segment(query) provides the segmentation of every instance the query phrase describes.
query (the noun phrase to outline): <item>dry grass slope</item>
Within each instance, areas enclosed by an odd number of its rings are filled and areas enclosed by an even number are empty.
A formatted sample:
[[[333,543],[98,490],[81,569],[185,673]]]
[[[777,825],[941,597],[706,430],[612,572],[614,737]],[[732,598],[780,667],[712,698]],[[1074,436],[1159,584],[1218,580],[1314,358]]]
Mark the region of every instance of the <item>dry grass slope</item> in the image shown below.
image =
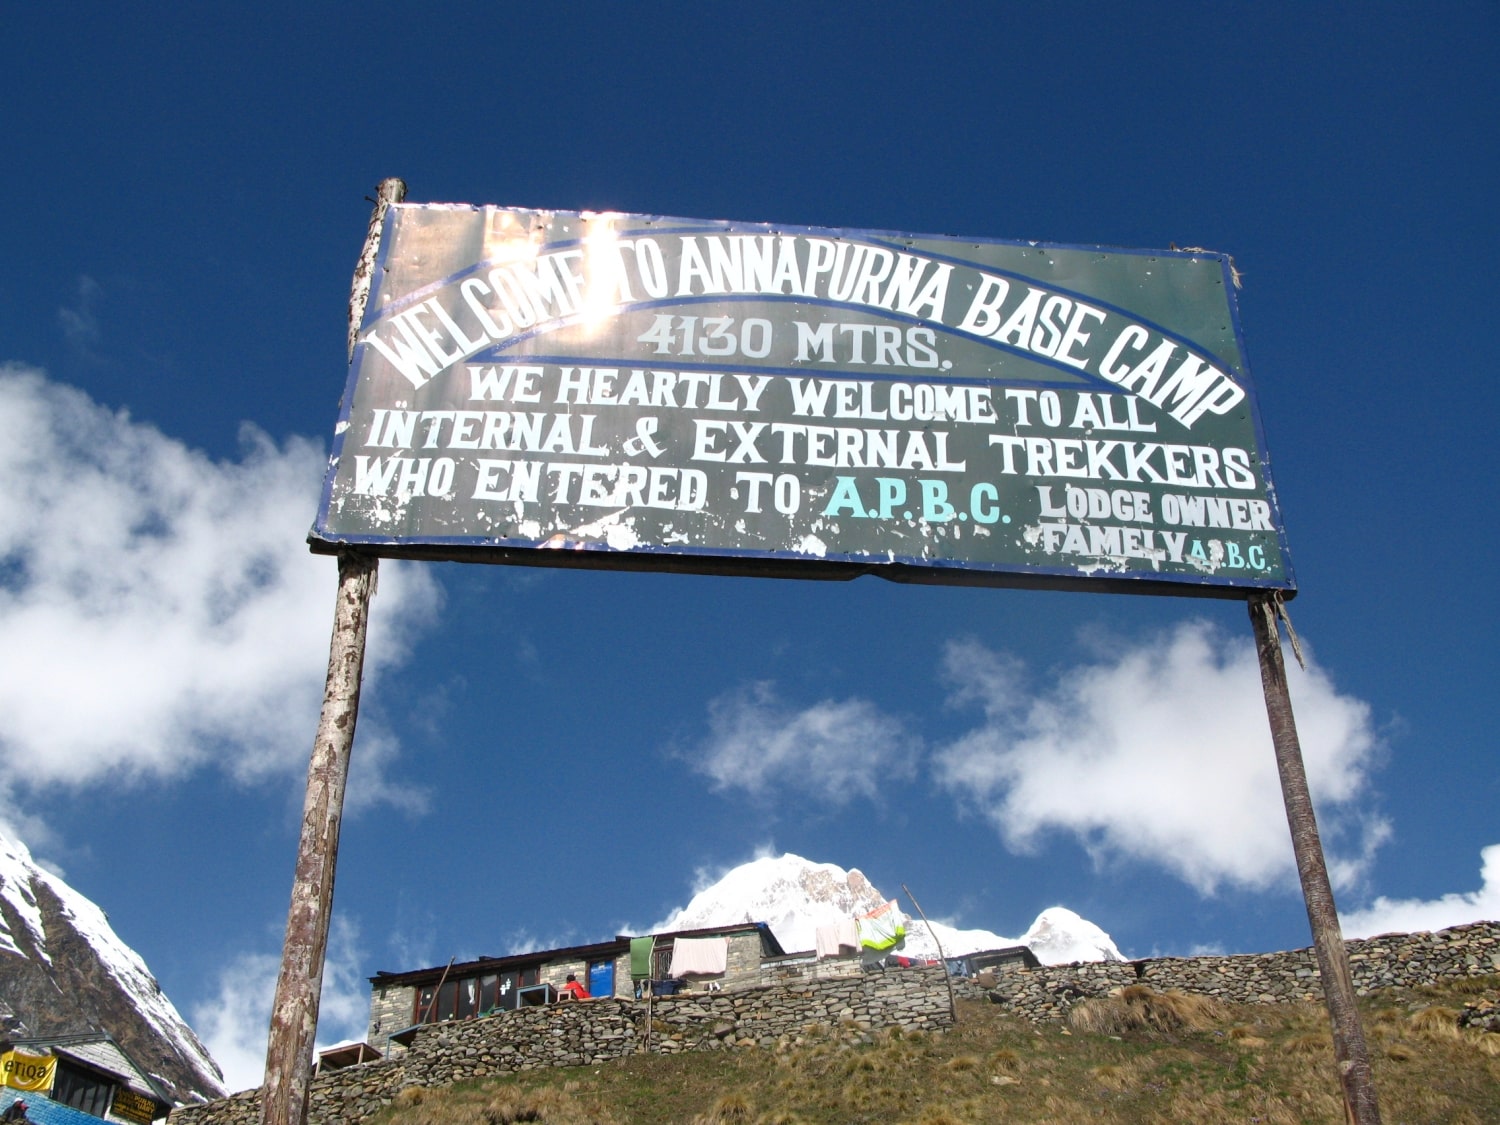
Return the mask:
[[[1103,1034],[1122,1034],[1126,1032],[1177,1032],[1206,1030],[1224,1022],[1227,1013],[1224,1005],[1211,998],[1173,990],[1162,993],[1141,984],[1123,988],[1109,997],[1084,1001],[1069,1011],[1068,1024],[1073,1030]]]
[[[1343,1118],[1325,1012],[1319,1005],[1233,1006],[1198,996],[1133,987],[1075,1008],[1069,1026],[1034,1027],[989,1004],[961,1004],[959,1026],[940,1036],[904,1033],[859,1034],[850,1028],[812,1027],[772,1049],[750,1049],[675,1056],[642,1056],[596,1067],[538,1071],[443,1090],[408,1090],[371,1125],[639,1125],[973,1125],[1001,1121],[1066,1125],[1258,1120],[1266,1125],[1342,1124]],[[1363,1001],[1363,1014],[1385,1120],[1450,1125],[1500,1123],[1500,1034],[1461,1029],[1456,1018],[1467,996],[1500,994],[1500,977],[1458,986],[1384,992]]]

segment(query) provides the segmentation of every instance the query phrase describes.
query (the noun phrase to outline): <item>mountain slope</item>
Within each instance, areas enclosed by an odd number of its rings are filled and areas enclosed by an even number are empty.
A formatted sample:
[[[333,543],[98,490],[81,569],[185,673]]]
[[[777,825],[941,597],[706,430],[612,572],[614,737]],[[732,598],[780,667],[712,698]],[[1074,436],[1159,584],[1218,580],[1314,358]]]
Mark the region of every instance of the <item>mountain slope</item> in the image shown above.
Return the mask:
[[[114,933],[100,907],[36,864],[25,845],[0,826],[0,1025],[7,1035],[43,1037],[97,1031],[105,1031],[177,1101],[194,1101],[223,1094],[222,1078],[216,1064],[161,989],[141,958]]]
[[[652,929],[656,931],[699,928],[748,921],[765,921],[788,952],[813,949],[816,928],[868,911],[892,897],[875,888],[860,871],[811,861],[789,853],[773,857],[762,857],[734,868]],[[905,954],[920,957],[937,957],[939,942],[945,955],[957,956],[981,950],[1026,944],[1045,965],[1079,961],[1125,959],[1105,931],[1062,906],[1044,910],[1022,937],[1005,937],[984,929],[959,929],[934,921],[930,932],[919,919],[908,922]]]

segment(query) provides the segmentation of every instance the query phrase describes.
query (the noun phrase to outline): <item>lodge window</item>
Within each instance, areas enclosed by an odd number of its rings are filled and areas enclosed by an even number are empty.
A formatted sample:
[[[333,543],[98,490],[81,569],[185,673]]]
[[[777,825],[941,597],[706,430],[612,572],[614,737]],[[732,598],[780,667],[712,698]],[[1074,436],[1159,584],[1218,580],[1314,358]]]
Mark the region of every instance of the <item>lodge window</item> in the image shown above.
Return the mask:
[[[654,945],[652,952],[652,980],[663,981],[670,979],[670,968],[672,960],[674,946],[672,942],[659,942]]]
[[[539,964],[512,971],[448,979],[439,986],[435,983],[418,989],[414,1023],[431,1023],[457,1019],[468,1019],[497,1010],[513,1010],[516,1006],[516,994],[519,989],[540,983],[541,968]]]
[[[89,1071],[70,1066],[60,1060],[58,1064],[52,1092],[50,1096],[53,1100],[97,1117],[104,1117],[110,1107],[115,1083]]]
[[[480,978],[478,990],[478,1012],[483,1013],[494,1009],[499,995],[499,976],[491,974]]]

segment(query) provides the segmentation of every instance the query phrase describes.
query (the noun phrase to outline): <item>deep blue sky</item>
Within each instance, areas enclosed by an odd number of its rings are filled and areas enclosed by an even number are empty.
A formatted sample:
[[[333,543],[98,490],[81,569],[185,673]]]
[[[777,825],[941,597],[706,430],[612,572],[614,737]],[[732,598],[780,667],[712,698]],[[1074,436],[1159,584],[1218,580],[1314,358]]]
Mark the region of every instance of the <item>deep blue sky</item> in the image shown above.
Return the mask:
[[[224,463],[242,459],[240,424],[327,444],[344,380],[344,304],[377,181],[402,175],[413,199],[589,209],[1143,247],[1200,246],[1232,253],[1244,277],[1241,313],[1300,591],[1292,614],[1334,698],[1368,705],[1344,819],[1389,830],[1340,892],[1341,908],[1480,890],[1480,849],[1499,842],[1500,773],[1494,760],[1496,495],[1489,452],[1500,398],[1490,343],[1495,261],[1497,12],[1493,5],[1089,5],[527,5],[352,6],[28,6],[3,17],[0,72],[8,214],[0,246],[0,356]],[[547,571],[437,565],[442,608],[411,602],[411,649],[372,680],[364,715],[397,750],[383,764],[386,784],[428,794],[425,813],[378,802],[347,822],[336,906],[358,928],[358,973],[612,933],[658,920],[691,893],[697,869],[722,870],[767,846],[862,869],[883,889],[909,883],[933,914],[1011,934],[1056,902],[1100,923],[1129,954],[1306,945],[1306,918],[1294,881],[1190,887],[1163,844],[1041,824],[1026,852],[935,776],[929,758],[985,722],[978,707],[950,705],[944,646],[968,640],[1026,662],[1031,696],[1045,698],[1078,667],[1163,649],[1172,630],[1205,620],[1223,653],[1251,641],[1242,605],[1181,599]],[[153,768],[103,755],[37,784],[35,758],[73,753],[65,737],[0,730],[6,789],[31,844],[107,910],[185,1012],[213,1003],[223,965],[279,947],[314,707],[299,687],[289,728],[306,736],[259,772],[236,766],[236,735],[177,729]],[[768,680],[781,707],[756,714],[773,726],[823,702],[854,702],[898,726],[903,747],[872,800],[832,798],[782,772],[754,792],[713,786],[711,705]],[[143,659],[128,669],[166,699],[182,669]],[[26,545],[9,544],[0,583],[22,590]],[[51,667],[9,630],[0,662]],[[86,660],[78,693],[96,691],[109,666]],[[320,641],[286,659],[318,672]],[[58,676],[76,666],[59,636]],[[322,573],[331,622],[334,563]],[[1228,753],[1212,733],[1200,753]]]

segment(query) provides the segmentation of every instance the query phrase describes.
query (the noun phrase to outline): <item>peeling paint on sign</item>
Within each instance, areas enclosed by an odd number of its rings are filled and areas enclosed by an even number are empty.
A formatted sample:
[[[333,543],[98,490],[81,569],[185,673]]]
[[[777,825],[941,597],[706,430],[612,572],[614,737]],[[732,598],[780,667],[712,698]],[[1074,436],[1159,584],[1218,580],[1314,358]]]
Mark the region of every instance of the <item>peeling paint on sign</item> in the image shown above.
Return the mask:
[[[1243,597],[1245,589],[1295,589],[1240,336],[1228,257],[1200,251],[1137,251],[663,218],[445,205],[396,205],[389,215],[311,543],[319,551],[354,545],[375,555],[837,577],[869,572],[909,581],[1070,586]]]

